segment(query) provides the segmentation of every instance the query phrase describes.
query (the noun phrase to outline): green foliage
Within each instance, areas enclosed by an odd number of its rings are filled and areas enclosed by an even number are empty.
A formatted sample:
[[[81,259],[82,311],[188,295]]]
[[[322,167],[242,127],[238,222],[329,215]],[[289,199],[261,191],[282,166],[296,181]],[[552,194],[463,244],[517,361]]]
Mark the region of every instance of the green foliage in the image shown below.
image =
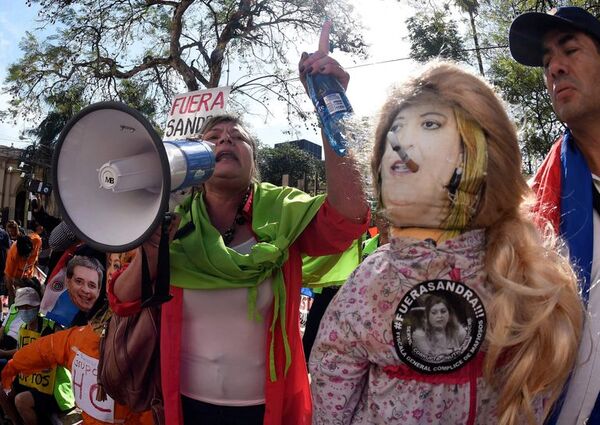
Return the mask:
[[[85,90],[85,85],[77,85],[64,92],[59,92],[50,95],[45,99],[45,103],[50,109],[37,127],[24,131],[27,136],[35,140],[33,144],[26,148],[21,159],[25,163],[38,166],[44,169],[44,178],[49,178],[47,174],[50,168],[55,146],[61,132],[69,120],[87,105],[82,96]],[[152,122],[156,110],[153,104],[145,95],[145,87],[137,85],[134,80],[124,80],[118,87],[121,101],[144,114]],[[159,127],[154,123],[155,128]]]
[[[52,94],[46,99],[46,103],[51,109],[44,120],[34,129],[28,131],[29,134],[38,138],[40,143],[49,145],[54,141],[68,120],[83,108],[85,105],[81,97],[84,87],[80,85],[71,87],[68,91]]]
[[[541,69],[523,66],[519,64],[507,55],[498,55],[492,63],[488,73],[492,81],[502,92],[505,100],[511,104],[514,115],[519,119],[521,146],[525,171],[528,175],[533,173],[555,140],[563,130],[563,127],[554,114],[546,89]]]
[[[174,93],[232,84],[231,103],[240,107],[249,99],[264,104],[266,93],[274,94],[292,105],[290,113],[302,110],[294,98],[299,92],[299,86],[289,83],[289,64],[286,56],[300,40],[319,31],[326,16],[331,17],[336,25],[332,40],[338,49],[361,55],[366,54],[361,28],[347,0],[193,0],[171,1],[144,0],[26,0],[40,7],[40,22],[55,33],[43,40],[39,40],[29,32],[21,43],[23,55],[10,69],[3,90],[11,96],[10,114],[23,116],[39,114],[43,109],[45,96],[67,91],[85,81],[82,99],[87,103],[100,100],[126,100],[128,95],[119,82],[133,78],[138,85],[146,88],[145,95],[158,111],[166,110]],[[231,64],[237,64],[236,81],[229,81]]]
[[[469,18],[470,26],[470,35],[472,39],[475,48],[474,52],[476,57],[480,73],[482,76],[486,76],[484,71],[482,55],[480,47],[479,36],[475,19],[478,14],[479,8],[479,1],[475,0],[455,0],[454,3],[462,12],[467,14]]]
[[[503,97],[511,106],[511,111],[518,125],[525,174],[534,173],[556,138],[563,132],[564,128],[554,113],[545,85],[541,69],[523,66],[517,63],[510,55],[507,48],[490,50],[487,55],[488,65],[487,75],[500,91]],[[484,37],[488,45],[508,46],[508,34],[511,23],[519,14],[531,11],[546,12],[555,7],[574,5],[588,9],[597,16],[600,14],[600,7],[596,1],[568,1],[519,0],[503,1],[496,0],[484,2],[480,5],[480,22],[484,22]]]
[[[546,12],[555,7],[571,5],[582,7],[600,17],[600,5],[599,1],[529,0],[489,0],[485,1],[469,0],[447,0],[440,9],[440,3],[432,2],[423,3],[416,0],[412,2],[421,12],[413,19],[420,24],[415,27],[420,31],[414,36],[413,47],[417,53],[424,52],[413,56],[418,60],[435,57],[435,49],[426,44],[428,37],[432,39],[443,36],[448,32],[442,24],[435,24],[454,7],[464,14],[465,22],[470,28],[476,50],[481,74],[485,74],[509,105],[510,112],[518,127],[525,172],[529,174],[534,172],[554,141],[562,132],[564,127],[558,120],[553,111],[540,69],[522,66],[512,59],[508,50],[508,34],[511,23],[519,14],[532,11]]]
[[[153,120],[156,113],[156,107],[150,98],[146,96],[147,84],[140,85],[136,84],[135,80],[123,80],[119,87],[119,96],[122,102],[144,114],[148,119]]]
[[[465,53],[462,40],[458,33],[457,23],[446,17],[446,13],[442,11],[435,11],[431,14],[420,12],[411,17],[406,20],[406,24],[409,31],[409,37],[411,45],[411,51],[410,56],[417,61],[424,62],[434,58],[440,58],[451,59],[457,61],[465,61],[467,57]]]
[[[310,191],[313,189],[315,176],[317,177],[319,188],[323,189],[325,187],[324,182],[325,175],[323,162],[307,152],[302,150],[297,147],[290,144],[283,144],[276,147],[260,147],[258,151],[258,165],[262,181],[269,182],[278,185],[282,185],[282,178],[284,174],[289,174],[289,186],[296,186],[299,179],[305,179],[306,188]]]
[[[22,155],[21,160],[27,164],[41,167],[44,171],[44,179],[48,178],[47,173],[50,168],[55,145],[62,130],[68,121],[86,105],[82,101],[81,95],[84,89],[80,84],[79,86],[74,86],[67,91],[52,94],[46,98],[45,103],[50,107],[49,111],[43,120],[34,128],[24,131],[27,135],[35,140],[33,144],[27,147]]]

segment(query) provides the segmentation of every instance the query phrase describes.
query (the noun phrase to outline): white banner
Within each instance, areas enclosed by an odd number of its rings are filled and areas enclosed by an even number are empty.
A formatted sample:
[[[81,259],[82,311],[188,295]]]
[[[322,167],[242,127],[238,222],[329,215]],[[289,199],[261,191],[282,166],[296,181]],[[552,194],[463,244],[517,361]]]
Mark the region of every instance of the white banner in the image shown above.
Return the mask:
[[[231,87],[220,87],[211,89],[201,90],[180,94],[175,97],[169,112],[163,138],[164,141],[184,139],[198,136],[200,130],[206,119],[213,116],[224,114],[226,107]]]
[[[98,390],[98,360],[81,352],[77,352],[72,364],[71,370],[73,390],[75,396],[75,400],[78,407],[97,420],[110,423],[114,423],[114,400],[107,395],[106,401],[97,401],[96,397]]]

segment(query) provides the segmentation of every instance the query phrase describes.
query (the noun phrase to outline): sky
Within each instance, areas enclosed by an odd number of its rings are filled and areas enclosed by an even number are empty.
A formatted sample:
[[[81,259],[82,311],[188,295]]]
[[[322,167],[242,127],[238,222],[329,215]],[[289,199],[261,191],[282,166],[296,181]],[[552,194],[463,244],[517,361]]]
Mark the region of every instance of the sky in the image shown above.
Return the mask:
[[[376,113],[385,100],[387,90],[393,83],[402,79],[419,67],[413,60],[396,60],[409,57],[409,45],[404,20],[414,12],[411,8],[396,0],[351,0],[365,28],[364,39],[370,45],[369,56],[365,61],[338,54],[334,51],[332,55],[351,73],[351,81],[347,93],[357,116],[371,116]],[[25,6],[25,0],[0,0],[0,77],[0,81],[4,81],[9,65],[17,60],[21,54],[18,44],[27,31],[36,31],[36,9]],[[286,119],[284,106],[271,103],[272,116],[266,117],[261,111],[248,119],[252,133],[256,135],[262,143],[270,145],[295,138],[305,138],[320,144],[320,136],[314,131],[291,129]],[[38,123],[20,121],[16,123],[0,123],[0,144],[23,148],[32,141],[20,140],[20,134],[24,129],[33,127]],[[318,35],[306,39],[304,44],[298,46],[298,51],[312,52],[317,49]],[[6,107],[8,95],[0,95],[0,110]],[[296,131],[293,137],[282,132],[287,131]],[[294,67],[298,60],[291,57],[291,63]],[[311,106],[307,102],[306,107],[307,111],[311,111]]]

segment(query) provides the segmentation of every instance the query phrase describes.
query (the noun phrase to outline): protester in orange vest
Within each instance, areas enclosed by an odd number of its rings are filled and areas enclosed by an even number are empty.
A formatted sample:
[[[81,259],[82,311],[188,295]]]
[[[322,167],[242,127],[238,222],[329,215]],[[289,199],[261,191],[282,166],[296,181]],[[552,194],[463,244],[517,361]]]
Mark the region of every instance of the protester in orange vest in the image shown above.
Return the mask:
[[[128,425],[149,425],[154,423],[151,412],[136,413],[131,411],[127,406],[119,405],[107,395],[104,401],[97,401],[98,390],[97,373],[100,342],[100,336],[105,323],[109,320],[111,314],[106,302],[103,298],[101,304],[94,308],[95,312],[87,325],[58,332],[36,340],[16,352],[12,359],[4,368],[2,374],[2,387],[6,389],[11,388],[14,378],[20,373],[28,374],[51,367],[59,365],[69,368],[71,372],[73,389],[77,406],[82,410],[83,424],[99,424],[120,423]]]
[[[33,276],[34,266],[35,260],[32,255],[34,246],[30,237],[25,235],[19,235],[16,241],[9,249],[4,272],[6,285],[9,298],[9,305],[13,303],[15,292],[14,284],[16,279],[29,278]]]
[[[31,239],[33,244],[32,259],[34,265],[37,264],[39,255],[42,249],[42,238],[41,236],[44,231],[44,227],[36,221],[32,221],[30,228],[31,230],[28,235]]]

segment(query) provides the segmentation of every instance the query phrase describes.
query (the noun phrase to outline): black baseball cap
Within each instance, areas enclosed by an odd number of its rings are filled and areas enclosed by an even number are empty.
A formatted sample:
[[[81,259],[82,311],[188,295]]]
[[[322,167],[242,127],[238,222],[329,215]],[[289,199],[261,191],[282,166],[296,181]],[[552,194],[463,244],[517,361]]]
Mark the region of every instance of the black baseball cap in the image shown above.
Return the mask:
[[[548,13],[530,12],[519,15],[512,23],[509,32],[509,45],[512,56],[519,63],[529,66],[543,66],[543,39],[548,31],[564,28],[583,32],[600,42],[600,21],[587,11],[578,7],[569,6],[555,9]]]

